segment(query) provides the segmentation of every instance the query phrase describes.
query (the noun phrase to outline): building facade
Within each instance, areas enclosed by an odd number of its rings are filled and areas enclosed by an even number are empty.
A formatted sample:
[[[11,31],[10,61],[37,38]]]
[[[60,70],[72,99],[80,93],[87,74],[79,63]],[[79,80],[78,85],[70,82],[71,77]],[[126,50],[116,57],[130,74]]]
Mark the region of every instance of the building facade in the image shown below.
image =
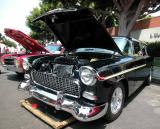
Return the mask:
[[[160,16],[158,17],[156,17],[142,20],[137,22],[134,26],[130,34],[130,37],[132,37],[142,41],[151,42],[153,42],[160,41]],[[112,36],[116,36],[118,33],[118,29],[116,28],[110,28],[108,29],[107,29]]]

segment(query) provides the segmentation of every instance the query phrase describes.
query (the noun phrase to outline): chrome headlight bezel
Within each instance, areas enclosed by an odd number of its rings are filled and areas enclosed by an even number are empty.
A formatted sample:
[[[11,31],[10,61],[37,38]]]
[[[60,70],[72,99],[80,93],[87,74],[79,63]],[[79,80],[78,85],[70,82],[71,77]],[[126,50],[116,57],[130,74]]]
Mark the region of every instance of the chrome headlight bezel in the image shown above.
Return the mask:
[[[89,66],[82,66],[79,70],[79,75],[82,82],[84,84],[88,86],[92,86],[96,83],[97,79],[97,74],[96,70]]]
[[[24,70],[29,70],[30,66],[29,61],[28,63],[28,59],[24,58],[23,59],[22,65]]]

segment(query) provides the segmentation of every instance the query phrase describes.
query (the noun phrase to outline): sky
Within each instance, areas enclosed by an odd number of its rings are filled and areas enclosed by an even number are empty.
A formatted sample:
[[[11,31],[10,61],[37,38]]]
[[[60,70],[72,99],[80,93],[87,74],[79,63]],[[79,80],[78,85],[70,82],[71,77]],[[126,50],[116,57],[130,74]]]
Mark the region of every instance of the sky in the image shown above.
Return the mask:
[[[30,30],[26,25],[26,16],[28,16],[29,15],[31,10],[35,7],[37,7],[40,1],[41,0],[0,0],[0,33],[5,34],[3,33],[4,29],[5,28],[9,28],[21,30],[23,32],[27,34],[29,34]],[[159,12],[153,15],[154,16],[160,16],[160,10]]]
[[[35,7],[37,7],[40,1],[41,0],[0,0],[0,33],[5,34],[3,33],[4,29],[5,28],[9,28],[21,30],[23,32],[27,34],[29,34],[30,30],[26,25],[26,16],[28,16],[29,15],[31,10]]]

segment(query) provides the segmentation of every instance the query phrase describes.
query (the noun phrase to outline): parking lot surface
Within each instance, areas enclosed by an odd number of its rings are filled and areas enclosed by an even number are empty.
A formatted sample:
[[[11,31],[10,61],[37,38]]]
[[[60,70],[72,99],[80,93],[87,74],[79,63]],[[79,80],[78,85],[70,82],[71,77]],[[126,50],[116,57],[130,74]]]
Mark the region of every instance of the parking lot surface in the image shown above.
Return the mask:
[[[78,121],[73,123],[65,128],[66,129],[121,129],[160,129],[160,85],[156,84],[151,84],[150,86],[144,87],[140,89],[133,95],[129,98],[123,111],[123,112],[120,117],[116,120],[110,123],[108,123],[102,119],[92,122],[87,123],[79,122]],[[21,92],[17,91],[17,87],[19,83],[19,82],[23,80],[23,78],[17,76],[15,73],[6,71],[0,66],[1,71],[2,69],[2,74],[0,74],[0,129],[50,129],[52,128],[42,121],[20,106],[19,101],[27,97],[28,93]]]

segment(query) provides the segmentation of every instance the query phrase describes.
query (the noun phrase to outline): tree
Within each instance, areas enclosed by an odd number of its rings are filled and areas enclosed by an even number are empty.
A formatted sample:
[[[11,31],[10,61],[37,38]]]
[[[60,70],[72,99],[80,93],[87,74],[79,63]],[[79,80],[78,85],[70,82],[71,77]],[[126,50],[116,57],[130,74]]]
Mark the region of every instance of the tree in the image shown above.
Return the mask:
[[[77,5],[84,7],[91,8],[94,12],[97,17],[102,23],[105,26],[107,22],[107,27],[117,25],[118,22],[118,36],[128,36],[134,25],[137,20],[137,19],[145,17],[145,16],[160,10],[160,0],[55,0],[41,0],[41,2],[39,8],[38,7],[33,9],[31,13],[27,18],[27,24],[31,29],[32,30],[31,35],[33,38],[44,40],[52,38],[54,36],[47,32],[49,29],[42,22],[38,22],[35,24],[32,23],[32,20],[36,17],[52,9],[59,8],[66,8],[71,7]],[[112,25],[111,23],[110,21],[112,21]],[[116,20],[118,21],[117,23]]]
[[[39,7],[34,8],[31,12],[29,16],[27,18],[26,23],[27,25],[31,30],[30,36],[35,39],[39,40],[41,42],[45,42],[54,38],[53,34],[49,32],[52,31],[41,21],[35,22],[34,24],[33,20],[37,17],[50,10],[61,7],[61,4],[60,3],[55,1],[56,2],[45,1],[41,0],[43,1],[39,4]]]
[[[4,36],[0,33],[0,41],[3,41],[4,40]]]
[[[3,41],[4,44],[10,47],[12,47],[16,48],[17,46],[14,42],[10,40],[5,38]]]
[[[26,23],[27,25],[31,30],[30,36],[35,39],[39,40],[40,42],[44,42],[43,43],[54,39],[54,37],[53,33],[51,33],[49,28],[42,22],[40,21],[38,21],[34,23],[33,24],[33,20],[37,17],[50,10],[58,8],[67,8],[72,6],[77,3],[78,0],[56,0],[58,1],[52,0],[41,0],[41,4],[40,2],[39,7],[34,8],[30,13],[29,17],[28,15],[27,18]],[[85,4],[87,4],[86,1]]]
[[[10,47],[16,47],[16,44],[14,42],[7,39],[5,38],[7,37],[3,36],[0,32],[0,41],[1,41],[6,45]]]
[[[127,36],[128,36],[133,27],[135,23],[138,18],[142,18],[151,13],[158,12],[156,11],[160,10],[160,0],[113,0],[114,5],[113,8],[114,14],[118,19],[119,23],[119,27],[118,35]]]

